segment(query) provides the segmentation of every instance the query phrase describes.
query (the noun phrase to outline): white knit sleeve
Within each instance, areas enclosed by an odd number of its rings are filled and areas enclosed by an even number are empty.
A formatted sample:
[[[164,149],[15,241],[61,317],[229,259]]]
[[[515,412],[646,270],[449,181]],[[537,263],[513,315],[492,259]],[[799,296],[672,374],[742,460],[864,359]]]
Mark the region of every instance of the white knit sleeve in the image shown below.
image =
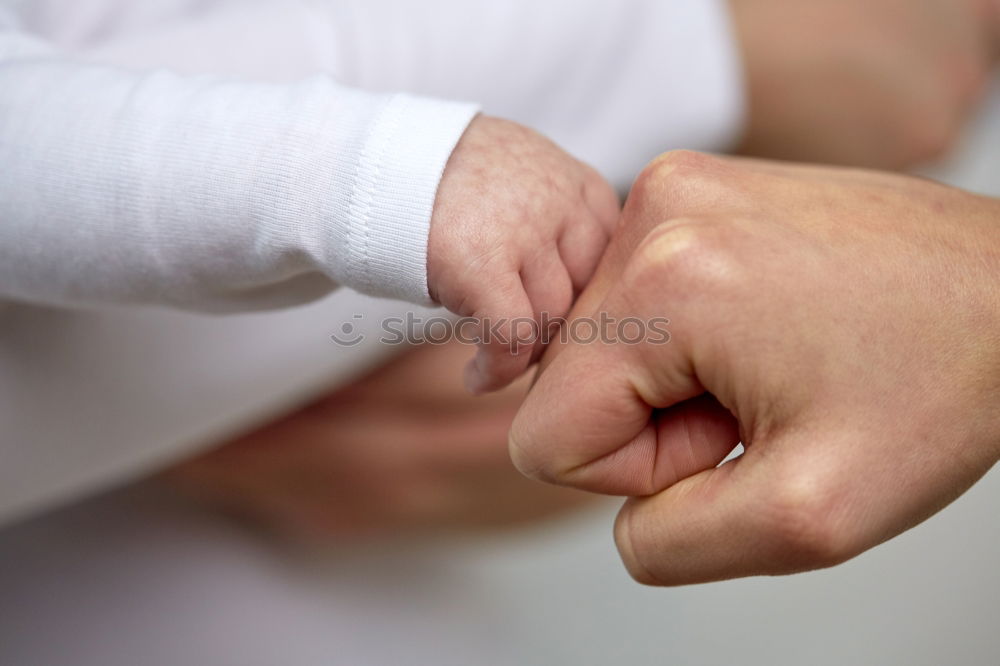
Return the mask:
[[[476,111],[475,106],[405,95],[376,95],[349,88],[321,75],[288,86],[204,77],[181,77],[167,71],[137,72],[80,63],[54,52],[22,32],[0,32],[0,298],[66,306],[112,303],[166,304],[194,309],[235,310],[285,306],[317,297],[340,284],[374,295],[427,303],[426,252],[430,217],[439,179],[450,154]]]

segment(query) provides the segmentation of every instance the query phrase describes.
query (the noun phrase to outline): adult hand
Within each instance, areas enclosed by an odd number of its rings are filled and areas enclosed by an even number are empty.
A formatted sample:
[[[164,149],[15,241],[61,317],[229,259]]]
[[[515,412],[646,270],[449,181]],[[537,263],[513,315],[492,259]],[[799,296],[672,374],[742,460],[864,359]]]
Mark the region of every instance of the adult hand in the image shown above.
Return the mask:
[[[1000,45],[1000,2],[989,0],[730,0],[736,30],[742,44],[748,85],[749,125],[741,152],[765,157],[895,169],[937,158],[953,144],[985,88]]]
[[[607,256],[576,310],[576,315],[671,319],[669,344],[570,344],[550,347],[541,374],[513,425],[510,443],[515,464],[528,475],[593,491],[630,496],[616,523],[616,539],[627,568],[641,582],[670,585],[760,574],[790,573],[838,564],[915,525],[951,502],[992,467],[1000,455],[1000,203],[923,180],[884,174],[718,158],[683,152],[664,155],[639,177]],[[716,467],[740,440],[747,448],[741,459]]]
[[[392,532],[460,528],[490,528],[540,519],[580,506],[588,498],[583,494],[527,481],[512,468],[506,450],[507,431],[527,388],[523,382],[500,393],[476,400],[462,389],[458,371],[467,357],[468,347],[452,344],[411,349],[371,375],[291,415],[176,467],[165,475],[168,482],[193,495],[282,532],[314,538],[350,538]]]

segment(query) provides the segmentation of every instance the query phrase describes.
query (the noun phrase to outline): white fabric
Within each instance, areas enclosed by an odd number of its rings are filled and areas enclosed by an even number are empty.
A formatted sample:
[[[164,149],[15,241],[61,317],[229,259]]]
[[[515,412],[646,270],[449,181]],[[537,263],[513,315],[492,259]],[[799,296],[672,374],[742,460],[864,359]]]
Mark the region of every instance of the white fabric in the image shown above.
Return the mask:
[[[730,33],[727,2],[717,0],[471,0],[460,2],[454,0],[334,0],[317,3],[330,15],[338,76],[350,84],[372,90],[403,91],[443,98],[475,99],[486,112],[530,124],[594,166],[619,187],[627,187],[642,167],[663,150],[681,147],[708,150],[724,150],[741,130],[742,84],[736,44]]]
[[[223,88],[242,98],[257,96],[309,125],[320,146],[296,138],[295,150],[321,153],[338,164],[363,154],[345,137],[346,152],[337,152],[318,126],[344,127],[293,101],[306,98],[354,109],[412,105],[404,115],[412,129],[468,108],[425,98],[481,99],[486,111],[540,127],[622,185],[654,154],[673,147],[720,149],[738,132],[741,107],[739,69],[721,0],[669,3],[654,0],[430,3],[421,12],[404,2],[165,0],[131,3],[124,0],[0,0],[0,7],[17,7],[21,24],[77,58],[0,64],[0,74],[37,90],[49,74],[72,88],[71,70],[109,83],[122,100],[124,88],[197,91],[193,99],[226,105]],[[398,314],[400,306],[338,295],[310,307],[261,315],[219,318],[133,308],[76,312],[9,306],[0,319],[0,521],[141,473],[267,417],[328,384],[346,380],[386,350],[335,348],[327,336],[355,313]],[[261,150],[275,182],[296,176],[294,196],[273,196],[275,208],[252,218],[251,192],[228,181],[214,184],[233,196],[227,201],[195,196],[174,182],[148,181],[144,192],[122,187],[123,198],[77,199],[72,183],[120,185],[121,168],[93,170],[93,156],[70,151],[71,170],[24,137],[3,135],[1,152],[20,145],[35,177],[52,183],[55,193],[82,202],[95,230],[127,230],[102,246],[82,234],[76,211],[35,195],[42,182],[1,180],[0,235],[6,239],[0,247],[0,291],[78,306],[82,299],[154,302],[217,309],[272,306],[317,295],[338,279],[366,289],[386,276],[367,263],[362,278],[350,270],[333,233],[324,244],[315,238],[338,223],[315,212],[341,210],[337,191],[322,192],[322,156],[303,164],[282,159],[283,150]],[[191,150],[191,164],[218,165],[213,150],[235,150],[222,162],[236,181],[254,178],[237,168],[250,147],[195,126],[205,144],[171,136],[148,148],[159,156]],[[174,261],[145,266],[121,247],[160,254],[119,217],[98,220],[94,207],[115,213],[128,204],[149,215],[142,230],[170,238]],[[34,126],[35,107],[8,116],[9,104],[24,97],[1,84],[0,126]],[[233,124],[283,141],[282,130],[239,108],[233,108]],[[67,108],[60,122],[81,132],[67,139],[75,145],[108,148],[84,137],[90,129]],[[174,209],[182,206],[211,215],[200,227]],[[201,175],[177,158],[169,163],[191,182]],[[388,255],[398,240],[388,233],[371,241]],[[178,104],[173,116],[159,108],[150,112],[184,125],[184,109]],[[34,224],[8,220],[8,212],[23,206]],[[176,236],[155,223],[162,216],[189,233]],[[82,108],[91,109],[103,88],[88,90]],[[213,127],[232,136],[235,131],[220,113]],[[109,280],[105,271],[139,271],[125,280]],[[421,158],[423,147],[415,147],[391,163]],[[406,132],[414,143],[433,141],[433,133]],[[65,89],[45,88],[46,98],[67,99]],[[430,177],[422,177],[415,190],[431,193]],[[60,128],[44,126],[42,137],[62,136]],[[135,155],[133,145],[117,143],[121,155]],[[177,193],[173,203],[164,203],[163,187]],[[148,139],[158,130],[142,127],[136,135]],[[211,238],[211,256],[201,252],[201,241]],[[351,92],[333,80],[376,93]],[[376,95],[399,90],[418,98]],[[56,155],[68,149],[58,141],[50,141]],[[404,200],[399,192],[386,191],[387,200]],[[113,136],[118,125],[98,124]],[[46,77],[21,75],[27,68]]]
[[[154,303],[223,310],[281,306],[314,299],[339,283],[369,294],[429,303],[426,281],[427,236],[437,185],[449,155],[477,109],[469,105],[432,101],[405,95],[376,95],[350,89],[322,76],[284,85],[229,81],[213,77],[181,77],[164,70],[138,74],[38,52],[36,40],[15,32],[0,33],[0,115],[0,233],[0,294],[12,300],[68,306],[108,303]]]

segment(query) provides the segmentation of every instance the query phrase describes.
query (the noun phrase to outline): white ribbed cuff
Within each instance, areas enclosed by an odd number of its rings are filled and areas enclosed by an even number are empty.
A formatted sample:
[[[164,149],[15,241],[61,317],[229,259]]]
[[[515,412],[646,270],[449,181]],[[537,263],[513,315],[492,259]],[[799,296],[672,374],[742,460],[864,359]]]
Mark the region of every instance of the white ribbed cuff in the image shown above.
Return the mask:
[[[350,201],[350,228],[347,239],[348,261],[347,283],[359,291],[376,296],[399,299],[420,304],[431,304],[427,283],[427,251],[430,223],[438,186],[450,155],[478,110],[476,105],[432,100],[402,94],[391,97],[374,123],[361,155]]]

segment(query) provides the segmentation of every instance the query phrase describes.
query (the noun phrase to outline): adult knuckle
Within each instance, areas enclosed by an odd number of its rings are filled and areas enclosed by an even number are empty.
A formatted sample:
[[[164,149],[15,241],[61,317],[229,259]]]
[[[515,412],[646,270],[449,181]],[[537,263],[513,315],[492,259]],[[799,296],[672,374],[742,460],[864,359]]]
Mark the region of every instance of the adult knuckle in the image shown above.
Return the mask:
[[[839,516],[837,500],[826,479],[819,475],[806,473],[797,473],[776,484],[762,514],[766,522],[765,534],[773,555],[773,560],[783,573],[829,567],[845,561],[855,554],[851,533]]]
[[[694,288],[703,294],[708,291],[728,288],[739,282],[742,270],[739,252],[734,251],[731,243],[716,222],[692,218],[675,220],[661,224],[651,230],[638,246],[623,276],[624,287],[629,290],[641,289],[651,284],[659,285],[674,292],[688,293]]]
[[[666,152],[653,159],[648,167],[653,173],[666,171],[668,172],[678,168],[689,167],[693,168],[706,167],[711,165],[718,161],[718,158],[708,154],[692,150],[680,149]]]
[[[663,154],[646,166],[637,178],[633,186],[630,199],[642,208],[669,209],[676,211],[683,211],[685,204],[692,198],[700,198],[706,188],[710,188],[719,182],[718,176],[724,171],[724,164],[720,158],[711,155],[685,150],[678,150]]]

